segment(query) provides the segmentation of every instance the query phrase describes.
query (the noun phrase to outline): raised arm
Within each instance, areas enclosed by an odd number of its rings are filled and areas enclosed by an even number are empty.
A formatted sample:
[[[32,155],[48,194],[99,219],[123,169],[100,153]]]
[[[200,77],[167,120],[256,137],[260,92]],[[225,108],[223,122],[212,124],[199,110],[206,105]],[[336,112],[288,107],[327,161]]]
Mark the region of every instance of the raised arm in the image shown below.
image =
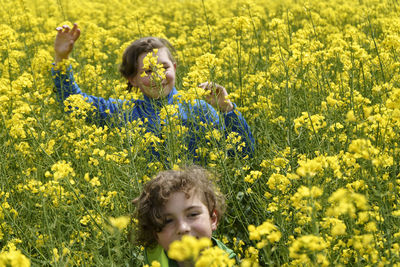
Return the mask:
[[[101,125],[109,121],[113,114],[121,111],[123,101],[116,99],[105,99],[101,97],[92,96],[82,92],[75,80],[73,74],[72,67],[68,66],[64,71],[57,68],[52,68],[52,74],[55,86],[55,91],[59,102],[63,104],[64,100],[71,95],[78,94],[82,95],[87,102],[92,104],[95,108],[95,111],[88,118],[89,121],[97,122]],[[54,57],[55,61],[55,65],[65,59],[68,59],[76,41],[77,41],[80,35],[80,30],[76,22],[72,28],[66,25],[56,28],[57,32],[54,44],[54,49],[55,53]]]
[[[68,59],[71,52],[75,43],[79,37],[80,35],[80,29],[79,29],[77,24],[75,22],[72,28],[72,30],[69,26],[65,25],[56,28],[57,32],[56,38],[55,39],[54,46],[55,56],[54,54],[55,64],[56,64],[60,62],[64,59]]]

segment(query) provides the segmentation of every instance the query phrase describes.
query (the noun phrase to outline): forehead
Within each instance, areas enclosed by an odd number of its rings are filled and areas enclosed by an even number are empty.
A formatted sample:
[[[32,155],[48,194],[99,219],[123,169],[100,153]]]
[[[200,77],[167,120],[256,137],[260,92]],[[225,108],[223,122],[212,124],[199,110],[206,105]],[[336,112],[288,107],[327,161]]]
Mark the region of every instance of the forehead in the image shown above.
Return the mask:
[[[157,54],[154,54],[154,52],[145,52],[140,54],[138,58],[138,62],[139,68],[142,68],[143,66],[143,59],[146,57],[148,53],[153,53],[153,56],[157,55],[158,59],[159,60],[157,60],[159,64],[167,64],[172,63],[168,53],[168,49],[165,47],[161,47],[163,48],[159,48]]]
[[[192,190],[187,194],[183,192],[176,192],[172,193],[165,204],[163,208],[164,213],[172,213],[182,211],[193,206],[200,207],[204,207],[208,209],[206,206],[204,202],[204,197],[202,193],[194,190]]]

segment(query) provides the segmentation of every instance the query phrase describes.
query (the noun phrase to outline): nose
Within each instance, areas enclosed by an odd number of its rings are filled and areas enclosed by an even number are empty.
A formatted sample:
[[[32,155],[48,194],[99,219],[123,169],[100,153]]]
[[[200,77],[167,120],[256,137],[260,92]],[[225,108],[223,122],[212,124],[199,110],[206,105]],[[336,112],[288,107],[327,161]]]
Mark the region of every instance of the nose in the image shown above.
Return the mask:
[[[156,70],[156,71],[152,73],[151,77],[154,79],[154,78],[160,80],[166,79],[165,78],[165,72],[164,72],[159,69]]]
[[[184,235],[189,233],[190,231],[190,225],[185,220],[181,220],[178,222],[178,226],[177,231],[179,235]]]

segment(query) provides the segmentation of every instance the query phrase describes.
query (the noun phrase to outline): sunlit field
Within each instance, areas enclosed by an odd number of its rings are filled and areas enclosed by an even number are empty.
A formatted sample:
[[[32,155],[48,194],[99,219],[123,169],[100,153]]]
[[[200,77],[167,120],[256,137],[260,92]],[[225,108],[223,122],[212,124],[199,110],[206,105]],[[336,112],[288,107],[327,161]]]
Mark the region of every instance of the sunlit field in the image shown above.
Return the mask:
[[[77,22],[82,32],[70,59],[77,82],[82,90],[93,95],[121,99],[142,98],[140,92],[126,92],[126,82],[118,72],[123,50],[134,40],[148,35],[167,38],[176,47],[178,62],[176,87],[186,100],[199,98],[198,83],[213,81],[225,86],[231,99],[249,123],[256,141],[254,157],[229,157],[227,151],[243,149],[241,140],[232,135],[226,138],[215,129],[205,133],[198,151],[207,161],[204,166],[218,178],[218,185],[227,198],[227,211],[214,235],[240,256],[242,266],[400,266],[400,146],[400,2],[389,0],[340,1],[208,0],[143,1],[113,0],[80,1],[70,0],[0,0],[0,266],[143,266],[142,247],[133,245],[128,239],[129,233],[134,237],[135,221],[129,220],[134,211],[132,200],[137,197],[144,183],[159,171],[192,164],[183,142],[185,129],[173,115],[174,105],[161,111],[160,116],[166,122],[159,137],[145,132],[139,122],[113,127],[99,127],[85,119],[91,108],[81,97],[70,97],[64,104],[56,101],[51,73],[56,27]],[[186,254],[182,248],[201,246],[192,239],[174,247],[175,253],[198,262],[196,266],[233,266],[217,250],[207,249],[201,256]],[[154,148],[163,156],[158,161],[151,157]]]

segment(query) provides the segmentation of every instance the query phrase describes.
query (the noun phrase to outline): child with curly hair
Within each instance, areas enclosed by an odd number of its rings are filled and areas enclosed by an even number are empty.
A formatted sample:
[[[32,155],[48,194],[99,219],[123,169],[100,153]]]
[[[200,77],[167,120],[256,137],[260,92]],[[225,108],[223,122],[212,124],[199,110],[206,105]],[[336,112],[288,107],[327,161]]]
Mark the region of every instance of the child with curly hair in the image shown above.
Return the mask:
[[[179,240],[185,235],[189,235],[198,238],[206,237],[211,239],[214,246],[218,246],[228,254],[229,258],[237,260],[236,255],[233,251],[229,249],[220,241],[212,237],[212,232],[216,230],[218,223],[224,214],[225,206],[225,199],[212,180],[209,172],[202,168],[197,166],[193,166],[182,170],[170,170],[161,172],[151,180],[145,184],[143,191],[139,197],[134,200],[137,208],[135,217],[138,221],[138,226],[136,238],[136,242],[144,246],[145,264],[150,264],[154,261],[158,261],[162,267],[180,266],[184,265],[169,258],[167,253],[170,245],[174,240]]]

